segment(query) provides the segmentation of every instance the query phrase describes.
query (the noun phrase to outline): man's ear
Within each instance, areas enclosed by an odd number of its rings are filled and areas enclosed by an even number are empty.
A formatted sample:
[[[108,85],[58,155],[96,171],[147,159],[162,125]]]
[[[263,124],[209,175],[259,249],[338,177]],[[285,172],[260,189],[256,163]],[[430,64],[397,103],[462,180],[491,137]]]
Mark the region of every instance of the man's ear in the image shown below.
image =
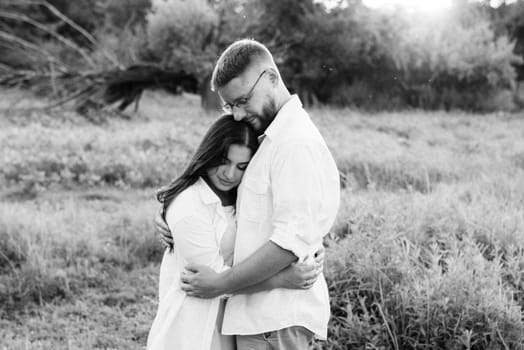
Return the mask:
[[[276,69],[272,67],[266,70],[269,78],[272,83],[272,84],[276,86],[278,83],[280,78],[278,73]]]

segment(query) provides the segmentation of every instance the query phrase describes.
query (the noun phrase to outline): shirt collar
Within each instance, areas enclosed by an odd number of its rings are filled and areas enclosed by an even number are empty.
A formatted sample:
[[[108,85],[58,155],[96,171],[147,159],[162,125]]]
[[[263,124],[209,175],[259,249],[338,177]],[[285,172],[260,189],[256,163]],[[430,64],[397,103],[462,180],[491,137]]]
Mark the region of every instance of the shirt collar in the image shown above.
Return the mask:
[[[287,126],[290,122],[290,118],[294,118],[292,117],[298,114],[293,112],[300,109],[301,109],[303,105],[298,96],[299,95],[293,94],[289,100],[281,107],[274,119],[270,124],[263,135],[258,139],[260,143],[266,135],[270,139],[275,139],[279,137],[277,136],[287,129]]]
[[[204,204],[208,205],[213,204],[220,204],[220,199],[216,194],[209,186],[202,177],[200,177],[197,182],[197,190]]]

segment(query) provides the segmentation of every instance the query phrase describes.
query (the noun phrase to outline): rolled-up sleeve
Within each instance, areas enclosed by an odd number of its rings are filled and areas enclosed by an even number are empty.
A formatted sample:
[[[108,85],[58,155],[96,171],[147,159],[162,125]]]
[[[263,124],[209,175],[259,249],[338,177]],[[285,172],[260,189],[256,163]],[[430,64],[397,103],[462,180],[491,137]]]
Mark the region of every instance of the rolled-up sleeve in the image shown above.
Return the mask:
[[[317,224],[319,215],[322,215],[322,198],[321,194],[323,190],[322,171],[322,161],[317,149],[312,145],[304,143],[295,143],[281,148],[274,158],[271,169],[271,180],[273,200],[273,212],[272,225],[273,231],[270,240],[281,247],[294,253],[300,261],[304,261],[318,249],[322,243],[323,232],[321,232]]]
[[[206,217],[205,213],[198,214],[198,209],[194,214],[181,216],[173,210],[166,213],[166,220],[173,235],[175,248],[185,263],[192,263],[207,266],[217,272],[221,272],[229,268],[225,263],[220,253],[220,249],[217,241],[214,227],[210,219]],[[184,211],[189,211],[185,207]]]

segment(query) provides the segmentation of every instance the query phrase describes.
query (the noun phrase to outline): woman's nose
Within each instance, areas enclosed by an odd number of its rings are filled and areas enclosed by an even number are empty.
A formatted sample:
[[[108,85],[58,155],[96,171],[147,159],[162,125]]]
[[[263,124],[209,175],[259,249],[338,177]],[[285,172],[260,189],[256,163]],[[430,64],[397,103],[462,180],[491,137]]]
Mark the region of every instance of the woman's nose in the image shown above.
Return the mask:
[[[227,178],[228,179],[233,179],[235,172],[235,167],[233,166],[229,166],[225,171],[225,175]]]

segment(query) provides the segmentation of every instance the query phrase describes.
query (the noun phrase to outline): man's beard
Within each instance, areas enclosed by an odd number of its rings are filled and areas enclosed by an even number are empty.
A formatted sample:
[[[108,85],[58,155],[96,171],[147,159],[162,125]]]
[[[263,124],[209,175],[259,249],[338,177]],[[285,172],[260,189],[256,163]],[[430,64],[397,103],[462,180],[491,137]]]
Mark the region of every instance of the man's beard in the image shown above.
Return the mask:
[[[262,135],[274,119],[278,112],[278,111],[276,107],[276,103],[273,101],[268,101],[268,103],[267,104],[263,106],[261,115],[256,115],[255,118],[259,121],[260,125],[260,128],[256,128],[256,130],[257,134]]]

